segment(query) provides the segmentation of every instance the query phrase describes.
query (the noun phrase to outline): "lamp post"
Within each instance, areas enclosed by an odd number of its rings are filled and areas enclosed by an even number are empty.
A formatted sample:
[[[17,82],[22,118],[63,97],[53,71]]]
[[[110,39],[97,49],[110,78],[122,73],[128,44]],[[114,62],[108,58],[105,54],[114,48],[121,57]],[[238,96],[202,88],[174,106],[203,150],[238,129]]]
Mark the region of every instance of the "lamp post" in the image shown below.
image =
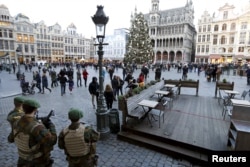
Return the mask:
[[[94,45],[99,47],[97,52],[98,56],[99,76],[99,85],[100,83],[99,90],[99,94],[97,108],[96,113],[97,131],[100,132],[102,138],[103,135],[110,133],[108,116],[109,112],[107,110],[107,109],[104,96],[104,92],[103,81],[104,81],[103,74],[103,63],[102,65],[103,59],[103,53],[104,55],[103,49],[103,45],[107,45],[108,44],[104,44],[105,32],[106,25],[109,19],[110,18],[106,16],[103,10],[103,6],[97,6],[97,10],[95,14],[92,18],[93,21],[96,26],[96,35],[98,42],[99,43]]]
[[[18,79],[19,81],[21,72],[20,67],[20,63],[18,57],[18,52],[19,54],[21,50],[19,46],[18,46],[16,50],[16,60],[15,60],[17,64],[18,68],[18,70],[16,74],[17,79]]]

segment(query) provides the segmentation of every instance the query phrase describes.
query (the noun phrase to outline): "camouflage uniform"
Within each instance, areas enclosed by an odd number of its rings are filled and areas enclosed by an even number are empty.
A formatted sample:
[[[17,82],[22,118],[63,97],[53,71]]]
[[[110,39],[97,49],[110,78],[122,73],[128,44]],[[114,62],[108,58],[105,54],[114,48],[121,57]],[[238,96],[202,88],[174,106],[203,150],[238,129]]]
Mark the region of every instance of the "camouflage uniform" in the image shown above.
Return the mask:
[[[79,119],[83,116],[81,111],[76,109],[71,109],[69,112],[69,118],[71,119],[72,123],[67,127],[62,130],[59,135],[58,141],[58,145],[60,149],[64,149],[67,158],[66,158],[69,163],[69,167],[92,167],[96,166],[97,161],[95,161],[96,157],[96,142],[98,141],[100,134],[93,129],[89,126],[82,125],[79,121]]]
[[[38,121],[35,117],[27,114],[25,114],[21,119],[15,122],[13,127],[14,135],[14,139],[16,144],[18,148],[18,152],[19,156],[17,167],[48,167],[52,166],[53,161],[50,157],[50,153],[53,148],[53,145],[55,145],[57,140],[56,130],[54,124],[50,121],[46,126],[42,123]],[[41,106],[38,103],[32,100],[26,100],[22,106],[29,105],[37,108]]]
[[[7,117],[7,121],[10,123],[11,127],[11,131],[8,137],[8,142],[13,143],[14,141],[13,126],[14,122],[20,119],[24,114],[22,107],[23,101],[24,103],[24,98],[20,97],[18,97],[14,98],[14,100],[15,108],[9,113]]]

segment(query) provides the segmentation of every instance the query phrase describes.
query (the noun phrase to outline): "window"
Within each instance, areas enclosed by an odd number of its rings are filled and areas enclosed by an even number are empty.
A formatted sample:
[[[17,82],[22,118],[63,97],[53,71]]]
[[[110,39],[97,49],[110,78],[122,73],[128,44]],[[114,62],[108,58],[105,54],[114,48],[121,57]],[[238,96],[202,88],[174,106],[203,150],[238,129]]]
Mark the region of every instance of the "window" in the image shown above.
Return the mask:
[[[203,28],[203,32],[206,32],[206,26],[204,24]]]
[[[23,46],[25,47],[25,51],[26,53],[29,52],[28,45]]]
[[[207,35],[207,42],[210,42],[210,35]]]
[[[11,30],[9,30],[9,38],[13,38],[13,31]]]
[[[30,45],[31,51],[31,53],[34,53],[35,52],[34,45]]]
[[[200,25],[199,28],[199,32],[201,32],[202,27]]]
[[[28,42],[28,36],[26,35],[24,35],[24,42]]]
[[[208,25],[207,31],[210,32],[211,30],[211,25]]]
[[[17,40],[18,42],[22,42],[22,35],[21,34],[17,34]]]
[[[231,24],[231,28],[229,29],[234,30],[236,29],[236,25],[237,24],[233,23]]]
[[[217,45],[217,40],[218,36],[216,35],[214,35],[213,38],[213,45]]]
[[[226,31],[227,30],[227,26],[228,25],[224,24],[222,26],[222,31]]]
[[[228,17],[228,11],[224,11],[223,15],[223,19],[227,19]]]
[[[222,36],[221,39],[220,43],[222,44],[226,44],[226,40],[225,36]]]
[[[245,44],[246,36],[246,32],[241,32],[240,35],[239,44]]]
[[[206,35],[203,35],[202,38],[202,42],[205,42]]]
[[[198,42],[201,42],[201,35],[199,35],[198,38]]]
[[[244,52],[244,47],[239,47],[238,50],[238,52]]]
[[[0,28],[0,37],[3,37],[2,30]]]
[[[218,31],[219,27],[220,26],[216,25],[214,27],[214,31]]]
[[[8,37],[7,30],[5,28],[4,33],[4,37]]]
[[[32,43],[34,43],[34,36],[32,35],[29,36],[29,41]]]
[[[7,51],[9,48],[9,44],[7,40],[5,40],[4,43],[4,47]]]
[[[242,21],[241,26],[242,31],[243,29],[247,29],[247,22],[243,22]]]
[[[200,53],[200,45],[198,45],[197,48],[197,53]]]
[[[209,45],[206,45],[206,53],[209,53]]]
[[[1,51],[4,47],[3,48],[4,43],[3,40],[0,40],[0,49]]]
[[[229,53],[232,53],[233,52],[233,48],[231,46],[228,50]]]
[[[202,45],[202,47],[201,52],[204,53],[205,51],[205,45]]]
[[[229,39],[229,44],[234,44],[234,34],[230,34]]]

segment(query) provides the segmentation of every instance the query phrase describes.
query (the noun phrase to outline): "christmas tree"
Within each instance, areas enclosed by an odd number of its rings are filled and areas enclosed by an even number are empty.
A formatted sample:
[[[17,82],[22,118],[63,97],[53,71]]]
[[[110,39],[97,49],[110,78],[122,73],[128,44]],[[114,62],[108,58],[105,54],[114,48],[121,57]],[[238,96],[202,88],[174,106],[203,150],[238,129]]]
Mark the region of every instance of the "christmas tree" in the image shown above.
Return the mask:
[[[148,62],[153,60],[153,49],[149,35],[149,30],[147,22],[144,18],[144,15],[141,13],[135,15],[131,22],[130,32],[128,35],[128,41],[126,45],[126,47],[127,53],[126,53],[124,58],[124,62],[131,64],[131,63],[135,63],[139,64],[148,63]]]

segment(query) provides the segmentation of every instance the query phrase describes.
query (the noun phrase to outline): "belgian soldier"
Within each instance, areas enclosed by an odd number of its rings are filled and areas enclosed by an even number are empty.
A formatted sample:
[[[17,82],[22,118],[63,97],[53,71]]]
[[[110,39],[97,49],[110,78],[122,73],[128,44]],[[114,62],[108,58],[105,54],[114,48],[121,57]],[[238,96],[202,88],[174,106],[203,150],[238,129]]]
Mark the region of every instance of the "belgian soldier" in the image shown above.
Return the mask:
[[[69,119],[71,120],[71,124],[67,127],[62,130],[59,136],[58,143],[59,148],[64,150],[67,157],[67,161],[69,162],[69,167],[92,167],[96,166],[98,157],[95,155],[96,151],[96,146],[95,141],[96,143],[100,136],[100,134],[90,127],[83,124],[79,122],[80,118],[84,117],[83,116],[83,112],[77,109],[71,108],[68,114]]]
[[[13,126],[14,122],[18,120],[24,115],[23,108],[22,106],[25,99],[22,97],[16,97],[14,98],[14,102],[15,108],[8,114],[7,119],[7,120],[10,124],[11,126],[11,131],[8,137],[8,142],[13,143],[14,141]]]
[[[49,120],[51,119],[46,119],[42,120],[42,123],[37,120],[35,116],[40,105],[37,101],[33,100],[25,100],[23,104],[23,110],[25,115],[20,118],[20,120],[16,121],[13,126],[15,144],[17,145],[19,157],[17,167],[51,167],[53,162],[50,158],[50,153],[56,143],[57,139],[56,130],[54,124]]]

